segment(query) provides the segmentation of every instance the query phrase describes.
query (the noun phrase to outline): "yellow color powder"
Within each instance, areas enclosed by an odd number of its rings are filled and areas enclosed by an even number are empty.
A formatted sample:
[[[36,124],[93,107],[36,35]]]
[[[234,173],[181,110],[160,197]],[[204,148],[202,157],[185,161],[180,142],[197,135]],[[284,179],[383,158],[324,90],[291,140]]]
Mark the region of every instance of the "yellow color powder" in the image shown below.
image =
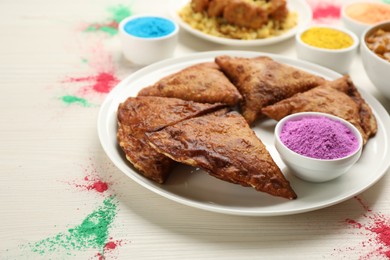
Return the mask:
[[[340,49],[347,48],[353,45],[353,41],[352,37],[341,31],[334,29],[328,28],[314,27],[304,32],[301,36],[301,40],[307,44],[315,47],[327,49]]]

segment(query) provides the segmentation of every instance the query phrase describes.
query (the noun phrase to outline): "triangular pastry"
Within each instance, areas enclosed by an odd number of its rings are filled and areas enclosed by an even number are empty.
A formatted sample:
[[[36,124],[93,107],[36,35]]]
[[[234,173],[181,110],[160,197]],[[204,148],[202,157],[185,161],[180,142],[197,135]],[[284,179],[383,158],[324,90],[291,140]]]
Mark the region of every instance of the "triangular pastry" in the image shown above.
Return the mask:
[[[119,145],[125,153],[126,157],[140,173],[146,177],[159,183],[164,183],[175,162],[159,153],[154,149],[150,147],[145,138],[144,132],[158,130],[164,127],[192,117],[201,115],[225,106],[222,104],[204,104],[172,98],[152,97],[129,97],[127,100],[119,105],[117,113],[118,124],[117,137]]]
[[[213,113],[182,121],[176,124],[166,127],[159,131],[146,133],[150,143],[157,151],[171,158],[176,161],[204,169],[211,175],[222,180],[245,186],[249,186],[259,191],[289,199],[295,199],[297,196],[264,145],[249,126],[246,121],[239,113],[234,111],[226,113]]]
[[[242,114],[250,125],[261,115],[261,109],[266,106],[272,104],[289,97],[299,92],[302,92],[317,86],[325,82],[323,78],[288,65],[282,64],[266,56],[252,58],[248,58],[225,56],[218,56],[215,60],[222,70],[237,88],[243,97],[243,101],[241,106]]]
[[[275,120],[279,120],[290,114],[301,112],[319,112],[328,113],[345,119],[358,128],[363,138],[365,144],[370,136],[376,135],[377,127],[376,120],[370,108],[361,96],[356,88],[348,76],[343,77],[307,91],[303,93],[299,93],[291,97],[266,107],[262,109],[263,114]]]
[[[371,137],[375,135],[377,131],[377,122],[375,116],[372,111],[370,107],[362,97],[349,75],[344,75],[344,76],[336,80],[329,82],[332,87],[337,89],[345,93],[352,98],[359,108],[360,124],[367,137]]]
[[[223,103],[231,106],[235,106],[240,102],[242,98],[239,92],[214,62],[207,62],[190,66],[176,73],[164,77],[154,84],[141,90],[138,94],[140,96],[152,96],[171,97],[203,103]]]

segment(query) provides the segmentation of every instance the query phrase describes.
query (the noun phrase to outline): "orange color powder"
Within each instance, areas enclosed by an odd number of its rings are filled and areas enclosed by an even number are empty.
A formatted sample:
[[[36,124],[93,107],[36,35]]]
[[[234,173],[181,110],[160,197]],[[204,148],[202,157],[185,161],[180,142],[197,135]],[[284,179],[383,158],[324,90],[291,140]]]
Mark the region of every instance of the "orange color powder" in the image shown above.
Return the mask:
[[[347,16],[362,23],[369,24],[373,24],[384,21],[390,20],[390,6],[384,4],[376,3],[355,3],[346,8],[345,12],[346,12]]]

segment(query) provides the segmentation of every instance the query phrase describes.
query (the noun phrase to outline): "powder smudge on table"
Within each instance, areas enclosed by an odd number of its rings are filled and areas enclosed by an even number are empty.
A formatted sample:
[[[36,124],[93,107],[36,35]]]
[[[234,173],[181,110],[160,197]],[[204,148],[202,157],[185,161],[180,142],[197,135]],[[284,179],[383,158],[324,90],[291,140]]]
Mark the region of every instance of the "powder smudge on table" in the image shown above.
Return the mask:
[[[61,85],[69,88],[65,89],[66,93],[57,98],[67,105],[78,105],[84,107],[93,107],[98,106],[101,101],[96,95],[103,96],[111,91],[120,81],[116,75],[116,67],[113,59],[113,55],[105,49],[104,40],[99,37],[99,42],[91,46],[82,56],[81,62],[87,65],[94,71],[92,74],[88,71],[88,75],[82,75],[66,76]],[[114,36],[118,33],[118,24],[125,18],[130,16],[134,13],[129,6],[121,5],[122,4],[113,6],[107,8],[107,12],[111,15],[102,22],[96,22],[83,26],[82,32],[103,32],[105,35]],[[79,46],[78,51],[83,48]]]
[[[107,191],[111,190],[111,186],[113,183],[112,179],[112,175],[103,174],[102,172],[109,172],[111,168],[107,169],[101,169],[102,165],[101,164],[99,168],[94,162],[97,158],[89,158],[89,164],[85,165],[82,165],[83,173],[84,174],[82,178],[78,178],[73,180],[66,181],[66,183],[81,190],[90,191],[94,191],[102,194],[104,193],[107,197],[112,191],[107,194]],[[111,164],[103,166],[107,167],[114,167]]]
[[[80,105],[84,107],[95,107],[99,105],[105,97],[120,81],[116,75],[117,65],[116,65],[112,54],[106,50],[102,41],[88,43],[87,50],[84,54],[83,63],[87,65],[84,75],[71,75],[65,76],[60,85],[66,93],[58,98],[67,105]]]
[[[106,21],[102,22],[97,22],[87,25],[85,29],[83,30],[86,32],[102,32],[110,36],[115,36],[118,32],[118,26],[121,21],[125,18],[132,15],[132,11],[130,7],[122,5],[118,5],[118,6],[109,7],[107,10],[111,15]]]
[[[105,201],[91,213],[86,216],[80,224],[68,229],[64,232],[59,233],[36,242],[32,242],[18,246],[22,250],[28,250],[42,256],[53,256],[60,257],[61,255],[66,256],[76,256],[78,252],[93,249],[97,250],[96,256],[104,256],[107,251],[115,249],[117,246],[122,245],[123,242],[114,240],[110,235],[110,231],[117,213],[117,203],[114,196],[111,196],[103,200]]]
[[[352,245],[343,249],[334,249],[335,252],[340,253],[358,252],[360,254],[359,259],[362,260],[367,260],[380,258],[381,259],[390,259],[390,217],[378,212],[373,212],[368,205],[364,202],[362,198],[355,196],[355,200],[361,205],[365,212],[358,220],[350,218],[346,218],[344,221],[348,226],[350,228],[355,231],[355,235],[361,235],[364,239],[359,244],[354,246]]]

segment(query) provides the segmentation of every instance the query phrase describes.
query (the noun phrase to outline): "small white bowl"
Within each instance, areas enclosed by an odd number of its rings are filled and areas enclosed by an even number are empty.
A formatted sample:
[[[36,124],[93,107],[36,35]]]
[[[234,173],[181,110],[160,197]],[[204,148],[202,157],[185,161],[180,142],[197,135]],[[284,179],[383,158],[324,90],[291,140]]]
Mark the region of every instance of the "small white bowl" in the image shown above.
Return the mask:
[[[379,21],[369,24],[371,23],[364,22],[352,17],[348,14],[348,10],[352,8],[358,8],[362,6],[360,5],[369,5],[374,6],[378,8],[383,8],[390,9],[389,5],[384,3],[369,1],[354,1],[346,3],[342,6],[341,11],[341,20],[344,26],[348,29],[355,33],[358,37],[360,37],[364,31],[375,23],[378,23],[383,21]]]
[[[390,31],[390,20],[370,27],[364,31],[361,37],[361,45],[360,49],[363,65],[368,77],[377,89],[386,97],[390,100],[390,62],[385,60],[378,56],[372,51],[368,47],[366,43],[366,38],[373,34],[377,30],[381,28],[385,29],[386,31]]]
[[[355,34],[350,31],[346,29],[328,25],[312,25],[299,31],[296,35],[296,44],[297,54],[298,58],[312,62],[329,68],[333,70],[342,74],[348,73],[348,71],[357,53],[358,46],[359,44],[359,40]],[[341,49],[330,49],[315,47],[308,44],[303,41],[301,37],[303,33],[312,28],[327,28],[343,32],[351,37],[353,42],[351,46]]]
[[[146,14],[142,15],[136,15],[126,18],[119,23],[119,32],[121,43],[123,53],[126,59],[135,64],[140,65],[147,65],[173,56],[174,51],[177,44],[179,27],[175,22],[170,19],[163,16],[151,14]]]
[[[290,115],[285,117],[278,122],[275,128],[275,146],[285,164],[291,169],[293,174],[299,178],[311,182],[325,182],[337,178],[347,172],[359,159],[362,153],[363,139],[357,128],[345,120],[329,114],[314,112],[303,112]],[[357,137],[358,145],[358,149],[345,157],[334,159],[318,159],[302,155],[288,148],[281,140],[280,135],[284,124],[288,121],[300,120],[306,117],[326,117],[330,119],[338,121],[350,129],[353,134]]]

